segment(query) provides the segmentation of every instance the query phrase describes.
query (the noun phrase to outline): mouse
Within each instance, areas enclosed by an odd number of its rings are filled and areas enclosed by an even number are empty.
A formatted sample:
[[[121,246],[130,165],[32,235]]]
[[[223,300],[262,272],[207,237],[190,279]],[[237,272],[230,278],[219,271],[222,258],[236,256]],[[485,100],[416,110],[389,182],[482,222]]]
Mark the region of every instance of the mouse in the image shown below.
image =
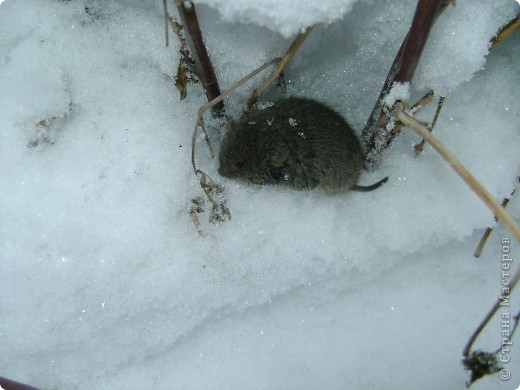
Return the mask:
[[[230,127],[222,143],[219,155],[219,175],[248,183],[262,185],[278,185],[290,187],[297,190],[314,190],[332,194],[352,190],[365,192],[375,190],[389,179],[386,177],[371,185],[365,186],[359,185],[358,181],[364,166],[365,156],[360,142],[355,132],[341,115],[321,102],[309,98],[289,97],[277,101],[267,108],[248,111],[238,120],[229,122]]]

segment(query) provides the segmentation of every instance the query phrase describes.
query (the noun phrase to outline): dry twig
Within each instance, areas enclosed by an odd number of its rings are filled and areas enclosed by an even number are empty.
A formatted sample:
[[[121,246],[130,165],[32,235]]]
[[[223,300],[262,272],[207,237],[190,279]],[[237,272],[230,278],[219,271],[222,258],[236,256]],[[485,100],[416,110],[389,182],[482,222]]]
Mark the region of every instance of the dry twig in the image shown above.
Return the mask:
[[[501,296],[479,325],[470,338],[464,349],[463,354],[464,358],[463,363],[466,369],[471,371],[470,380],[465,384],[468,388],[476,381],[486,375],[490,375],[500,371],[503,369],[498,362],[497,355],[505,349],[509,350],[513,336],[518,326],[520,319],[520,312],[515,316],[513,318],[514,324],[507,338],[502,340],[501,346],[494,352],[486,352],[479,350],[471,352],[471,348],[478,336],[497,311],[501,304],[503,298]],[[515,284],[518,280],[517,277]]]
[[[480,256],[487,241],[494,228],[492,227],[488,227],[485,231],[474,253],[474,256],[478,258]],[[509,202],[510,198],[504,198],[501,204],[505,209],[506,207]],[[511,197],[514,194],[515,190],[511,193]],[[496,221],[496,216],[495,219]]]
[[[169,15],[167,5],[167,0],[163,0],[163,10],[165,26],[165,46],[167,47],[169,46],[169,42],[168,25],[170,16]]]
[[[403,112],[401,107],[397,106],[392,113],[401,122],[415,131],[427,141],[450,165],[495,214],[500,222],[508,229],[518,242],[520,242],[520,228],[511,216],[505,210],[493,197],[474,177],[455,157],[452,153],[447,150],[430,132],[424,125],[412,117]]]
[[[429,131],[425,126],[402,111],[401,107],[397,106],[391,113],[404,124],[414,130],[428,142],[450,165],[495,214],[497,218],[510,232],[515,237],[516,241],[520,243],[520,228],[514,220],[496,200],[491,195],[471,174]],[[494,373],[500,370],[495,354],[478,351],[470,352],[473,344],[479,335],[495,314],[503,301],[504,297],[502,295],[497,301],[477,328],[473,333],[463,351],[464,358],[463,362],[466,368],[471,370],[471,378],[467,385],[468,387],[475,381],[486,375]],[[520,279],[520,266],[513,275],[509,282],[507,293],[507,299]]]
[[[226,97],[250,79],[271,65],[281,60],[278,57],[268,62],[251,72],[229,88],[225,90],[222,94],[211,101],[202,106],[197,113],[197,117],[195,126],[192,138],[192,164],[195,174],[198,175],[201,171],[196,167],[195,158],[195,143],[198,130],[199,126],[201,127],[207,139],[207,135],[204,124],[203,119],[203,114],[208,108],[212,108],[216,104],[222,101]],[[209,151],[213,154],[212,147]]]
[[[495,37],[494,36],[491,42],[491,49],[495,47],[500,43],[506,39],[508,37],[514,32],[520,29],[520,14],[518,14],[515,18],[500,30]]]
[[[187,95],[187,86],[191,84],[196,84],[198,81],[197,76],[193,73],[194,65],[194,60],[191,58],[188,43],[182,31],[182,26],[172,17],[170,15],[167,8],[167,0],[163,0],[163,5],[165,21],[165,34],[166,46],[168,47],[169,43],[168,28],[168,22],[177,36],[181,44],[179,51],[181,54],[175,78],[175,85],[179,92],[181,101],[185,99]]]
[[[431,132],[435,126],[436,123],[441,110],[444,102],[445,98],[444,96],[441,96],[439,100],[435,114],[432,122],[428,127],[430,131]],[[423,150],[425,144],[425,140],[423,138],[418,144],[414,145],[414,151],[416,155],[421,153]]]
[[[187,39],[193,61],[193,70],[203,85],[208,101],[212,101],[220,95],[220,90],[214,69],[204,44],[194,4],[190,1],[175,0],[181,19],[183,25],[187,32]],[[222,116],[224,108],[223,102],[220,101],[212,107],[214,116]]]
[[[395,136],[395,131],[387,128],[390,118],[389,110],[384,110],[384,100],[394,83],[402,83],[411,81],[425,45],[431,29],[436,19],[452,1],[448,0],[419,0],[416,9],[410,29],[401,46],[396,56],[378,99],[363,131],[363,140],[364,138],[367,154],[367,165],[371,166],[376,164]]]
[[[248,99],[247,106],[248,109],[253,106],[272,83],[279,75],[288,64],[294,56],[310,33],[313,31],[314,26],[310,26],[303,32],[299,34],[292,43],[290,47],[269,76],[262,85],[253,92],[252,96]]]
[[[410,108],[410,112],[414,113],[418,112],[425,106],[433,100],[434,94],[433,90],[430,90],[413,105]],[[398,134],[403,126],[404,125],[400,122],[396,122],[392,130],[395,134]]]
[[[209,222],[214,223],[222,222],[227,219],[231,219],[231,215],[229,210],[226,205],[226,201],[223,196],[223,187],[214,181],[204,172],[197,168],[195,158],[195,147],[199,125],[205,136],[212,158],[214,157],[214,153],[206,131],[203,119],[203,115],[206,110],[217,104],[247,81],[271,65],[278,62],[281,59],[277,58],[264,64],[240,80],[229,88],[225,90],[222,94],[200,108],[198,112],[195,126],[192,138],[192,153],[191,158],[194,171],[199,180],[199,184],[206,195],[212,206]],[[193,204],[198,206],[190,208],[190,215],[200,235],[205,236],[200,225],[197,214],[199,214],[203,204],[198,200],[194,199]]]
[[[412,25],[395,59],[378,99],[363,131],[363,135],[367,151],[368,165],[375,165],[398,132],[398,127],[391,130],[386,129],[389,119],[389,110],[384,109],[383,100],[390,90],[394,82],[401,82],[410,81],[412,78],[431,25],[453,0],[419,0]],[[520,28],[520,15],[517,15],[512,21],[502,28],[498,34],[491,40],[491,50]]]

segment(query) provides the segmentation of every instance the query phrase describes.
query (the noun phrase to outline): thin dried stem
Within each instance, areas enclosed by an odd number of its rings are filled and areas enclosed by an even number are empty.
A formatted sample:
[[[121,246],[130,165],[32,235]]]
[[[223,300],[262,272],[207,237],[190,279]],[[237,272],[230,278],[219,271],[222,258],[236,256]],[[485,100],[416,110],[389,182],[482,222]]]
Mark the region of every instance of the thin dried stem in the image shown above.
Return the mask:
[[[217,78],[215,72],[204,43],[194,4],[190,1],[175,0],[183,24],[185,27],[189,47],[194,63],[194,71],[203,85],[208,101],[212,101],[221,94]],[[222,116],[224,108],[223,102],[220,101],[212,107],[214,116]]]
[[[204,172],[197,168],[195,158],[195,148],[198,128],[201,127],[213,159],[214,154],[203,120],[203,115],[206,110],[213,107],[238,88],[250,79],[271,65],[280,61],[280,58],[275,58],[256,69],[244,77],[227,89],[220,95],[201,107],[198,112],[195,126],[192,138],[192,154],[191,156],[193,169],[201,187],[211,204],[211,208],[209,220],[210,223],[219,223],[231,218],[231,213],[226,205],[226,201],[223,196],[223,187],[214,181]],[[198,212],[191,209],[190,216],[197,230],[202,237],[205,233],[203,231],[198,218]]]
[[[396,81],[402,82],[411,80],[416,64],[414,58],[418,61],[420,57],[407,54],[405,48],[406,45],[411,45],[412,51],[420,52],[421,44],[425,43],[425,40],[417,39],[417,37],[423,35],[428,28],[428,24],[423,21],[419,22],[414,35],[412,32],[418,13],[422,14],[421,18],[428,17],[426,10],[435,7],[434,1],[441,3],[435,14],[433,20],[429,18],[432,23],[445,9],[453,1],[447,0],[419,0],[413,22],[409,32],[404,41],[399,51],[388,75],[380,95],[363,131],[363,136],[367,151],[368,165],[373,166],[378,162],[398,132],[396,128],[390,131],[386,129],[389,119],[389,112],[392,110],[385,110],[383,104],[383,100],[390,90],[392,85]],[[512,21],[502,28],[498,34],[492,39],[490,49],[492,49],[520,28],[520,15],[517,15]],[[400,69],[399,73],[396,72]]]
[[[163,0],[164,10],[165,22],[170,24],[173,30],[179,39],[181,46],[179,50],[181,54],[175,77],[175,85],[179,92],[181,101],[187,97],[187,85],[197,83],[199,80],[194,72],[195,67],[195,63],[191,56],[187,39],[186,39],[182,30],[182,26],[170,15],[167,9],[167,0]],[[168,46],[169,41],[167,25],[166,28],[166,46]]]
[[[502,298],[498,298],[497,302],[493,306],[479,325],[475,330],[468,341],[463,351],[463,356],[468,357],[470,353],[471,348],[478,337],[487,324],[495,314],[501,305]],[[513,276],[513,277],[510,281],[510,294],[518,282],[520,278],[520,267]]]
[[[500,30],[496,36],[492,38],[491,45],[491,49],[492,49],[502,42],[507,38],[514,32],[520,29],[520,14],[518,14],[515,18]]]
[[[430,132],[425,126],[415,119],[405,113],[399,106],[391,113],[404,124],[414,130],[428,142],[450,165],[493,212],[497,217],[511,233],[519,243],[520,241],[520,228],[515,221],[507,212],[479,182],[474,177],[455,157],[452,153],[447,150]]]
[[[434,115],[434,118],[431,124],[428,128],[429,128],[430,132],[432,131],[435,126],[436,122],[438,118],[444,102],[445,98],[444,96],[441,96],[438,103],[436,111]],[[414,151],[416,155],[422,152],[425,144],[425,140],[423,138],[419,143],[414,146]]]
[[[167,47],[169,46],[169,42],[168,25],[170,17],[168,12],[167,5],[167,0],[163,0],[163,10],[165,26],[165,46]]]
[[[189,51],[188,47],[188,43],[182,32],[182,25],[180,25],[169,13],[165,15],[167,17],[172,29],[176,34],[181,44],[181,48],[180,50],[181,54],[186,57],[187,53],[189,55],[188,51]],[[191,63],[193,61],[190,56]]]
[[[303,32],[298,34],[298,35],[294,40],[285,54],[282,58],[269,76],[261,86],[254,91],[252,95],[249,99],[247,103],[248,109],[253,106],[272,83],[279,75],[288,64],[294,56],[310,33],[313,31],[314,26],[310,26]]]
[[[474,256],[478,258],[481,254],[486,243],[489,237],[493,230],[493,227],[487,227],[475,251]],[[504,198],[501,204],[505,209],[506,207],[509,202],[510,198]],[[516,191],[513,191],[512,195]],[[495,219],[496,221],[496,216]]]
[[[434,94],[433,90],[430,90],[421,98],[410,108],[410,111],[414,113],[418,112],[425,106],[433,100]],[[392,131],[397,134],[403,126],[402,122],[396,122]]]
[[[386,96],[390,91],[395,82],[410,82],[412,79],[433,24],[437,18],[451,2],[450,0],[419,0],[416,9],[410,29],[405,38],[395,58],[383,87],[365,127],[363,131],[363,137],[367,152],[367,166],[374,166],[380,159],[385,151],[391,143],[396,133],[396,132],[386,127],[390,120],[389,112],[392,110],[384,110],[384,100]]]
[[[418,111],[420,109],[425,106],[432,101],[435,95],[433,91],[434,90],[430,90],[410,108],[414,112]]]
[[[496,200],[492,196],[455,157],[452,153],[447,150],[429,131],[426,127],[419,122],[402,111],[401,107],[397,107],[392,112],[393,117],[394,116],[407,126],[415,131],[427,141],[450,165],[495,214],[500,222],[502,222],[520,244],[520,228],[514,220]],[[473,344],[479,335],[495,314],[500,306],[501,298],[499,298],[471,336],[463,351],[464,357],[468,358]],[[509,285],[509,295],[520,279],[520,266],[511,279]]]
[[[439,100],[437,108],[435,113],[434,118],[431,125],[432,129],[434,128],[438,118],[443,105],[445,100],[445,96],[441,96]]]
[[[195,126],[192,138],[192,164],[195,174],[198,176],[201,171],[196,167],[195,158],[195,143],[198,130],[200,125],[206,134],[205,128],[203,124],[203,115],[205,111],[224,99],[226,97],[250,79],[271,65],[281,60],[279,58],[275,58],[256,69],[241,79],[231,87],[225,90],[222,94],[206,104],[201,107],[198,112]]]
[[[512,340],[514,334],[517,329],[518,326],[520,321],[520,312],[518,312],[513,318],[515,322],[513,327],[512,328],[511,333],[510,331],[509,339]],[[500,350],[500,348],[499,348],[496,353],[498,353]]]
[[[493,228],[488,227],[485,231],[474,253],[474,257],[480,257],[484,247],[487,241],[493,230]]]
[[[482,321],[474,331],[470,337],[463,351],[463,356],[468,357],[470,353],[472,347],[478,336],[487,324],[495,314],[500,306],[500,298],[493,306]]]
[[[204,212],[204,199],[201,197],[198,197],[191,199],[188,209],[189,209],[189,214],[192,221],[198,232],[201,237],[205,237],[206,235],[198,217],[198,215]]]

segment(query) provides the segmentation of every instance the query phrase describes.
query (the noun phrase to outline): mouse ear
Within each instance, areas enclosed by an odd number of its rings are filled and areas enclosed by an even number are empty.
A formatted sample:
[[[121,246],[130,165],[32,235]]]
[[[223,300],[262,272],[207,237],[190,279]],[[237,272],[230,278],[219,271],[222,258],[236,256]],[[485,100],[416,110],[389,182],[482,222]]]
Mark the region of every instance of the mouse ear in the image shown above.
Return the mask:
[[[289,149],[287,144],[283,143],[279,143],[271,150],[270,155],[270,160],[273,167],[281,167],[289,157]]]

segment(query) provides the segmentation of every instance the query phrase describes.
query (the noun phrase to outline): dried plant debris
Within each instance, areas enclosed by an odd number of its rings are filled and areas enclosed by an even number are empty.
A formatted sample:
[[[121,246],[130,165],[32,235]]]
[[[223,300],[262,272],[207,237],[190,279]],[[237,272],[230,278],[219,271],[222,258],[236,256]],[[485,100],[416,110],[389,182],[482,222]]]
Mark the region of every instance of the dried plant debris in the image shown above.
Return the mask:
[[[55,143],[58,132],[63,126],[65,119],[69,117],[73,110],[72,102],[69,101],[68,110],[61,115],[55,116],[50,116],[50,117],[38,120],[34,125],[29,128],[29,138],[26,146],[30,148],[35,148],[48,145],[52,145]]]
[[[494,227],[487,227],[485,231],[473,255],[477,258],[481,256],[484,247],[489,237],[493,231]],[[506,198],[501,202],[502,207],[506,208],[509,202],[510,198]],[[511,197],[513,195],[516,189],[511,193]],[[495,222],[497,221],[496,215],[494,218]]]
[[[215,182],[206,174],[198,169],[197,175],[200,181],[200,185],[211,205],[208,222],[213,224],[217,224],[231,219],[230,211],[226,204],[226,200],[224,196],[224,187],[221,185]],[[199,215],[205,212],[206,203],[203,197],[198,197],[191,199],[188,205],[188,212],[198,232],[203,237],[207,236],[200,222]]]
[[[497,357],[495,353],[485,352],[478,350],[471,353],[470,355],[463,359],[463,363],[466,369],[471,371],[470,381],[466,382],[466,387],[470,387],[472,384],[486,375],[491,375],[497,373],[503,369],[498,363]]]
[[[230,209],[226,205],[226,200],[216,202],[212,202],[212,208],[210,216],[209,222],[214,224],[227,221],[231,219]],[[223,191],[223,187],[219,187],[222,188],[218,191]]]
[[[194,73],[192,72],[191,67],[188,63],[184,54],[179,60],[179,64],[177,68],[177,73],[175,77],[175,87],[179,90],[180,94],[180,100],[184,100],[187,95],[187,86],[192,85],[198,83],[198,80]]]
[[[181,44],[179,51],[181,55],[177,69],[177,73],[175,77],[175,85],[180,93],[180,100],[184,100],[187,95],[187,86],[198,83],[199,81],[193,70],[194,68],[194,61],[190,55],[188,44],[182,30],[184,28],[175,19],[170,16],[168,16],[172,28],[178,37]]]
[[[502,330],[502,340],[501,345],[494,353],[486,352],[480,350],[469,352],[473,343],[500,306],[502,306],[502,296],[488,314],[485,320],[481,323],[468,342],[463,353],[464,358],[463,361],[465,368],[471,372],[470,380],[465,384],[468,388],[475,382],[484,376],[499,373],[499,377],[503,380],[508,380],[512,372],[507,368],[500,366],[499,361],[502,363],[510,363],[510,359],[509,354],[511,349],[513,336],[518,326],[520,319],[520,311],[513,317],[514,325],[510,329],[510,315],[508,312],[507,316],[502,315],[502,324],[507,323],[507,330]],[[509,293],[514,287],[518,279],[514,280],[506,297],[509,301]]]
[[[168,23],[177,36],[181,44],[179,51],[181,54],[175,78],[175,85],[180,93],[180,100],[184,100],[187,95],[187,86],[198,83],[198,79],[193,71],[194,67],[194,62],[189,53],[188,43],[183,32],[183,26],[176,21],[168,12],[166,0],[164,0],[163,4],[165,20],[165,30],[166,46],[168,47],[169,43],[168,30]]]
[[[435,114],[432,123],[427,125],[427,126],[430,131],[431,132],[435,126],[436,123],[443,105],[445,100],[445,96],[440,96],[439,100]],[[423,138],[419,143],[414,146],[414,150],[415,154],[416,155],[420,154],[423,150],[424,149],[425,141]]]
[[[210,179],[208,175],[203,172],[199,170],[198,174],[200,181],[201,188],[202,188],[211,204],[211,210],[209,220],[209,222],[215,224],[226,221],[231,219],[231,215],[226,203],[227,202],[224,196],[224,187]]]
[[[204,212],[204,207],[205,203],[203,198],[199,196],[194,198],[189,202],[188,207],[189,214],[199,234],[204,238],[206,234],[204,231],[200,222],[199,215]]]

